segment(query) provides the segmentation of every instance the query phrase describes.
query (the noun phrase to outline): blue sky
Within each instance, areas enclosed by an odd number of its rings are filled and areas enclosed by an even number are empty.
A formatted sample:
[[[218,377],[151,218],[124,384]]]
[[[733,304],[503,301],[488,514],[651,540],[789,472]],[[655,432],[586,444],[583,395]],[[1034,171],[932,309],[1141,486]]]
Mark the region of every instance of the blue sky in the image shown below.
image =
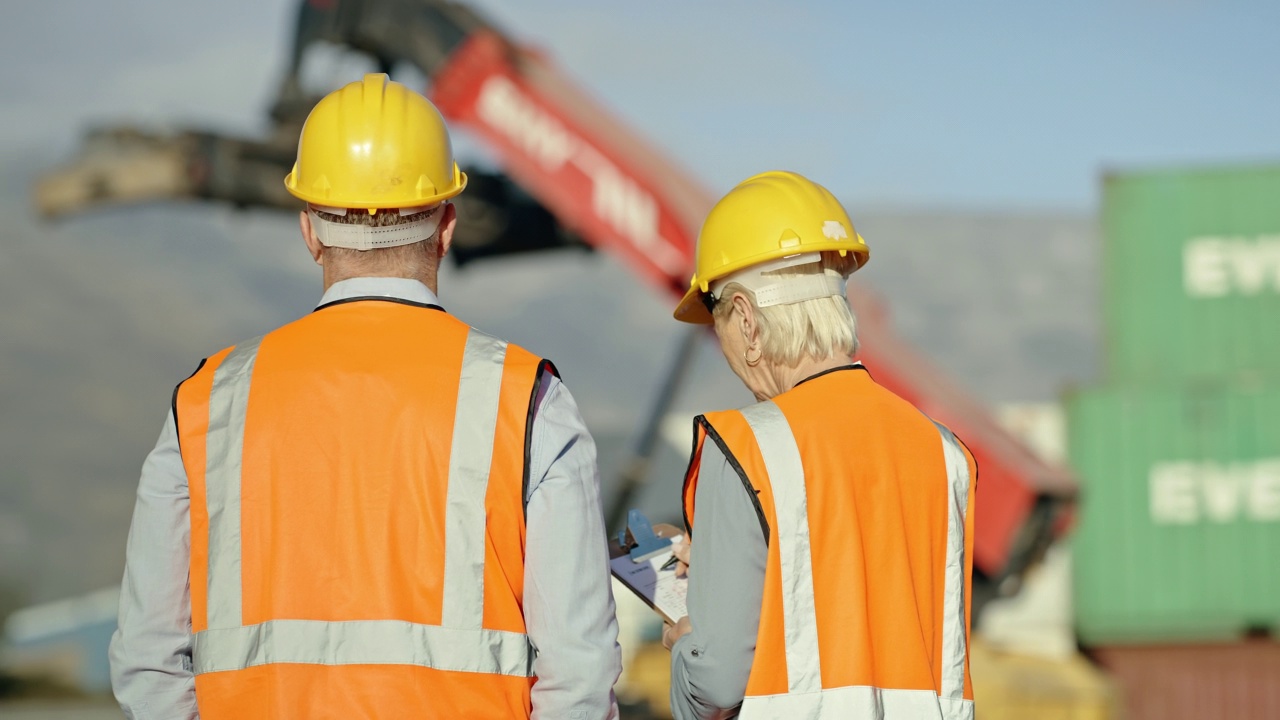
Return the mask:
[[[978,207],[1094,207],[1096,177],[1101,167],[1280,159],[1280,4],[1182,1],[910,3],[560,3],[552,10],[496,0],[484,3],[507,27],[552,46],[560,59],[634,121],[688,159],[718,189],[765,166],[792,166],[821,178],[844,198],[878,204]]]
[[[1096,179],[1102,168],[1280,159],[1280,3],[1183,0],[1127,0],[1076,2],[873,3],[855,2],[618,2],[481,0],[475,4],[513,37],[547,49],[568,71],[637,128],[675,155],[717,192],[766,167],[788,167],[813,175],[854,205],[992,209],[1053,208],[1090,210],[1096,206]],[[139,0],[96,4],[51,0],[10,9],[0,35],[1,149],[44,147],[68,153],[84,123],[130,119],[173,124],[197,122],[237,130],[260,128],[281,67],[295,7],[294,0],[239,0],[194,4]]]

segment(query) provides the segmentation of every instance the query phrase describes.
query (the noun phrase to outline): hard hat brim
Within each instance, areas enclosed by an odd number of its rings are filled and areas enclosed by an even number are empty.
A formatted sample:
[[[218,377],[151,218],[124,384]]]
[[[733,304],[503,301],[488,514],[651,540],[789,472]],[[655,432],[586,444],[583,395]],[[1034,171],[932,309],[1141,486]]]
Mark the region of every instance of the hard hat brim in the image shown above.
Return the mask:
[[[375,200],[371,199],[342,200],[338,202],[331,198],[299,190],[292,170],[284,179],[286,190],[295,197],[307,203],[314,205],[341,207],[348,209],[359,209],[372,210],[431,205],[453,198],[463,192],[469,182],[466,173],[459,171],[457,185],[439,194],[422,197],[384,198]]]
[[[673,313],[673,317],[678,321],[692,324],[709,325],[714,324],[714,319],[712,315],[707,309],[702,300],[702,291],[695,285],[684,296]]]

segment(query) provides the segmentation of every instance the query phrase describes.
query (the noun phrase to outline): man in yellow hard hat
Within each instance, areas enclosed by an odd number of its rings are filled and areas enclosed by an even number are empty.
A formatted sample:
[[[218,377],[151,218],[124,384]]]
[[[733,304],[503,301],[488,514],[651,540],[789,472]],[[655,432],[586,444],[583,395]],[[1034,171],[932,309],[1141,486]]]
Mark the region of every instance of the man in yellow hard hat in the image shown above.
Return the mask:
[[[688,616],[667,627],[663,643],[672,650],[671,703],[676,720],[733,717],[862,720],[973,720],[974,708],[967,653],[977,466],[970,454],[951,432],[876,382],[866,367],[852,359],[858,348],[855,323],[844,291],[847,276],[866,264],[870,252],[843,207],[827,189],[796,173],[768,172],[749,178],[730,191],[710,212],[699,235],[692,286],[674,313],[680,321],[713,325],[728,365],[759,402],[744,408],[699,415],[683,498],[690,542],[676,553],[688,566]]]
[[[370,75],[321,99],[306,121],[287,189],[308,204],[299,222],[306,247],[323,272],[325,294],[311,315],[212,355],[176,391],[160,440],[144,465],[129,541],[118,628],[110,649],[114,691],[129,718],[609,718],[618,715],[612,687],[621,670],[593,443],[572,398],[549,361],[469,327],[440,307],[436,271],[453,238],[456,218],[450,199],[465,189],[466,177],[455,164],[445,124],[430,101],[381,75]]]

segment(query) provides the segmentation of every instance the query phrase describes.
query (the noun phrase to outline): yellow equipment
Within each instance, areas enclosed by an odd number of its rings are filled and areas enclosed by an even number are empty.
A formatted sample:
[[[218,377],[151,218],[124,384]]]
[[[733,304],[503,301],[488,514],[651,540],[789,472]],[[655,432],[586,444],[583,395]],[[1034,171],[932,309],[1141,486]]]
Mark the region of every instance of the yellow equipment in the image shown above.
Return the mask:
[[[351,83],[323,98],[310,113],[301,132],[296,163],[283,182],[290,193],[306,202],[325,207],[374,210],[430,206],[457,195],[466,187],[467,179],[454,160],[449,134],[441,114],[428,99],[382,74],[366,74],[362,81]]]
[[[838,251],[842,257],[853,252],[859,269],[869,259],[869,249],[842,206],[826,188],[796,173],[773,171],[754,176],[740,183],[715,205],[707,217],[698,236],[694,272],[689,289],[673,314],[678,321],[709,325],[714,321],[702,298],[711,290],[711,283],[745,268],[798,255],[807,255],[824,251]]]

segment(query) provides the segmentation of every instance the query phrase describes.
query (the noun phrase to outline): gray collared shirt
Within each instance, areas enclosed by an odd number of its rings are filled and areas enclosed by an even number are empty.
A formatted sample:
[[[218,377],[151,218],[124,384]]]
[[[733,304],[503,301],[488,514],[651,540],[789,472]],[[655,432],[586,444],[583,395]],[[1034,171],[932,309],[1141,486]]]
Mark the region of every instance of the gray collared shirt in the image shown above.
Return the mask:
[[[560,380],[549,373],[543,378],[533,420],[529,453],[524,610],[527,633],[538,653],[533,666],[538,679],[532,689],[533,718],[587,720],[618,717],[612,688],[622,670],[600,498],[595,445],[570,394]],[[109,647],[113,689],[125,714],[134,720],[193,720],[198,718],[191,658],[190,551],[190,498],[173,416],[168,414],[156,446],[144,461],[128,543],[117,630]],[[439,304],[435,294],[418,281],[392,278],[357,278],[334,283],[323,296],[321,304],[357,297],[388,297],[428,304]]]
[[[768,545],[750,494],[720,448],[709,438],[702,449],[695,500],[697,517],[692,537],[687,606],[692,631],[676,642],[672,649],[671,710],[675,720],[719,720],[738,716],[754,659],[761,610]]]

